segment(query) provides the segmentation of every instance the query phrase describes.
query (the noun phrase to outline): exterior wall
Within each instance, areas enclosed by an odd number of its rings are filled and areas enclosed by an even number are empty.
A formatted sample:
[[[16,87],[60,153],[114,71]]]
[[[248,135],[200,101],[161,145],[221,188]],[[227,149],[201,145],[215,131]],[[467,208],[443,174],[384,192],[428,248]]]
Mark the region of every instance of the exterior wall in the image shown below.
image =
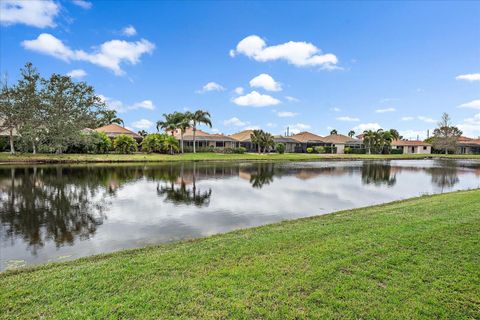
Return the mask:
[[[345,146],[344,144],[335,144],[332,146],[336,147],[337,151],[335,152],[338,154],[344,154],[344,150]]]
[[[431,154],[431,146],[403,146],[403,154]],[[400,146],[397,146],[397,150],[399,147]]]

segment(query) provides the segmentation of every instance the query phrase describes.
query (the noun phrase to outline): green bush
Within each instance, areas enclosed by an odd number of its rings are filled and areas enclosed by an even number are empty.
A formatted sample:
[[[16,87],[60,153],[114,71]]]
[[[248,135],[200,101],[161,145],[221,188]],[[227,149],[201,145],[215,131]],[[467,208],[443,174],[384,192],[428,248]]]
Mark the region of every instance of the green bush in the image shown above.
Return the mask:
[[[0,136],[0,152],[3,152],[9,150],[9,137],[5,136]]]
[[[153,134],[148,134],[143,140],[141,144],[141,148],[143,152],[152,153],[154,152],[159,153],[163,152],[163,148],[164,134],[155,133]]]
[[[315,148],[314,146],[314,151],[317,153],[321,154],[325,153],[325,147],[321,146],[316,146]]]
[[[276,144],[276,151],[280,154],[284,154],[285,152],[286,147],[285,144],[281,143],[277,143],[279,144]]]
[[[105,133],[93,131],[87,132],[81,132],[78,136],[67,148],[66,153],[79,153],[100,154],[107,153],[111,150],[112,145],[111,141]],[[40,144],[38,147],[40,151],[47,152],[52,152],[54,151],[44,147],[49,144],[46,144]]]
[[[345,147],[344,149],[344,153],[347,154],[351,154],[353,149],[350,147]]]
[[[403,150],[401,149],[391,149],[390,152],[390,154],[403,154]]]
[[[315,150],[311,147],[307,147],[309,148],[306,148],[306,152],[309,153],[311,153]]]
[[[125,154],[129,154],[134,152],[137,151],[138,145],[136,141],[131,136],[123,135],[119,135],[117,136],[116,136],[113,142],[113,149],[118,153]]]
[[[246,148],[242,147],[238,147],[234,148],[231,148],[215,149],[216,154],[217,153],[234,154],[243,154],[246,152]]]

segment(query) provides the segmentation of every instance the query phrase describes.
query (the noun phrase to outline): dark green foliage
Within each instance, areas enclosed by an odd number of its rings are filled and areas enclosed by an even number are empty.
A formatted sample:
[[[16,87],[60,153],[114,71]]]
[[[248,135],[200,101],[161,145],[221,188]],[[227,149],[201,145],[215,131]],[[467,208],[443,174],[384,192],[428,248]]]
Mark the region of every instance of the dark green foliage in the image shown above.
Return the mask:
[[[314,149],[315,153],[317,153],[321,154],[326,153],[326,151],[325,147],[321,146],[315,146]]]
[[[132,137],[125,135],[118,135],[120,136],[116,136],[113,142],[113,148],[115,152],[122,154],[128,154],[133,153],[137,151],[138,145],[136,141]]]
[[[281,143],[277,143],[275,148],[278,153],[280,154],[284,154],[285,152],[286,147],[285,144]]]
[[[104,154],[109,152],[112,148],[112,143],[110,139],[105,133],[101,132],[91,131],[81,132],[75,142],[71,144],[68,148],[66,152],[69,153],[77,153],[100,154]]]
[[[391,149],[390,152],[390,154],[403,154],[403,150],[401,149]]]

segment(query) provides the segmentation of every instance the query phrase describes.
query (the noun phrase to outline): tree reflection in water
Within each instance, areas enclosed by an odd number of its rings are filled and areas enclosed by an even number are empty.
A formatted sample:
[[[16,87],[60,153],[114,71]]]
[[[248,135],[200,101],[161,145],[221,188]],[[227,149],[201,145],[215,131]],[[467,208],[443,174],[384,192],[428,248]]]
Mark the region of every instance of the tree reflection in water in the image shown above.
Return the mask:
[[[63,167],[45,168],[29,168],[17,169],[13,168],[0,170],[0,183],[1,193],[0,218],[2,234],[8,239],[13,239],[19,237],[23,239],[34,253],[48,241],[52,240],[57,247],[67,244],[73,245],[75,238],[86,239],[94,235],[98,225],[102,224],[104,217],[104,211],[107,204],[103,196],[94,201],[93,195],[97,194],[99,187],[96,178],[92,179],[91,175],[77,174],[67,169],[65,173]]]
[[[178,205],[194,205],[198,207],[209,206],[212,190],[210,189],[202,191],[197,189],[197,176],[198,174],[195,162],[192,167],[188,168],[183,164],[180,166],[170,166],[168,170],[164,170],[161,176],[156,176],[155,178],[162,180],[167,183],[163,185],[157,184],[157,194],[160,196],[165,196],[165,202],[169,202]],[[191,188],[186,185],[191,185]]]
[[[445,189],[449,189],[455,186],[459,182],[458,171],[457,167],[454,163],[446,162],[442,167],[438,167],[428,168],[427,171],[431,176],[431,181],[443,191]]]
[[[250,174],[250,182],[253,188],[258,188],[260,189],[265,186],[268,185],[273,182],[275,173],[274,170],[275,168],[273,163],[259,163],[253,168],[254,170]]]
[[[365,161],[367,162],[364,162],[361,170],[362,174],[362,184],[373,184],[377,186],[386,185],[390,187],[396,185],[396,175],[391,173],[392,169],[390,163],[377,163]]]

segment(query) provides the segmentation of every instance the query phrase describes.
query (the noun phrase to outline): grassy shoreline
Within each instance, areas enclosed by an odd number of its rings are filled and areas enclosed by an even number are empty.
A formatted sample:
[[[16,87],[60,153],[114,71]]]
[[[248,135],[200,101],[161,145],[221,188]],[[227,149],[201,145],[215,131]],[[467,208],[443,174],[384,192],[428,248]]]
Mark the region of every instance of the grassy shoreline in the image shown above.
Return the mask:
[[[474,319],[480,314],[480,259],[478,252],[480,245],[480,212],[478,208],[480,189],[417,198],[237,231],[201,239],[84,258],[70,262],[51,264],[0,274],[0,318],[169,318],[275,318],[375,318]]]
[[[206,153],[169,155],[161,154],[144,154],[140,153],[128,155],[114,154],[64,154],[60,155],[54,154],[21,154],[11,155],[7,153],[0,153],[0,164],[5,163],[78,163],[125,162],[164,162],[187,161],[235,161],[239,160],[246,161],[310,161],[333,160],[348,160],[385,159],[396,160],[427,159],[431,158],[436,159],[480,159],[480,155],[443,155],[439,154],[425,155],[418,154],[414,155],[357,155],[351,154],[347,155],[327,154],[299,154],[295,153],[277,154],[268,154],[262,155],[249,153],[245,154],[228,154]]]

